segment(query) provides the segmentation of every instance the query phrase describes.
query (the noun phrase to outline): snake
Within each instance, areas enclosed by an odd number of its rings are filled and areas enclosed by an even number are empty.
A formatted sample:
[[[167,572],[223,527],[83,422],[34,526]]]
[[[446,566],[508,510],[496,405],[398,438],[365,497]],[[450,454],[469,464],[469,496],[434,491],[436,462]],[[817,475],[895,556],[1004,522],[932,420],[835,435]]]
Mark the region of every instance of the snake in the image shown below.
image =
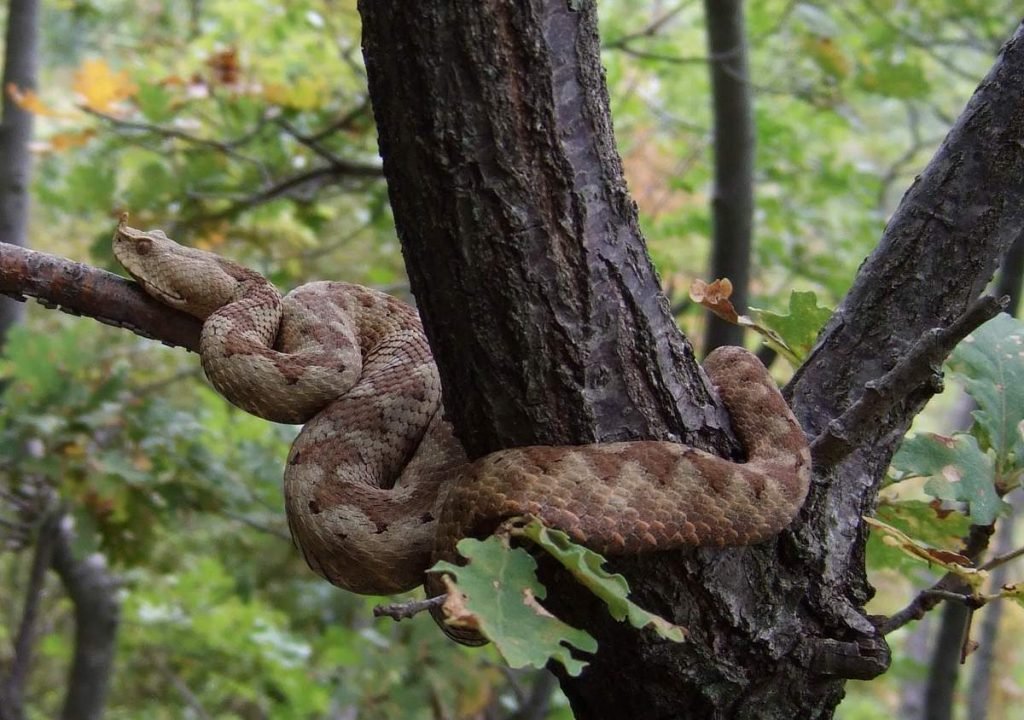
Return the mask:
[[[202,320],[199,349],[203,371],[214,388],[236,407],[270,421],[302,425],[286,457],[283,485],[285,508],[291,534],[310,569],[334,585],[359,594],[391,595],[425,585],[429,596],[445,592],[437,576],[425,572],[439,559],[457,559],[456,544],[461,538],[487,536],[509,517],[531,517],[567,533],[573,540],[605,555],[626,555],[684,547],[751,545],[769,540],[789,526],[803,504],[811,478],[811,456],[805,435],[764,364],[740,347],[717,347],[701,365],[723,402],[747,458],[738,463],[678,442],[641,440],[580,445],[515,447],[468,459],[443,411],[441,380],[416,309],[391,295],[355,283],[312,281],[283,294],[259,272],[212,252],[179,244],[159,230],[141,231],[121,223],[112,241],[115,258],[151,298]],[[460,643],[483,643],[478,632],[449,626],[439,611],[433,613],[445,632]]]

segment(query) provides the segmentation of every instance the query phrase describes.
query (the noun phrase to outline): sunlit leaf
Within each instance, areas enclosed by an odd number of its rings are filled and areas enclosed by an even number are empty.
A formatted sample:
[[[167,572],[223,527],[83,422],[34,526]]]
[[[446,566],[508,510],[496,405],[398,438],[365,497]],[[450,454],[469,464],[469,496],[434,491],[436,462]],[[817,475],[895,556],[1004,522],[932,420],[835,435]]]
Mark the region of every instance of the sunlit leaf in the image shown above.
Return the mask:
[[[86,107],[99,112],[108,112],[119,102],[134,95],[138,89],[126,71],[114,72],[103,59],[88,59],[82,63],[75,75],[73,87]]]

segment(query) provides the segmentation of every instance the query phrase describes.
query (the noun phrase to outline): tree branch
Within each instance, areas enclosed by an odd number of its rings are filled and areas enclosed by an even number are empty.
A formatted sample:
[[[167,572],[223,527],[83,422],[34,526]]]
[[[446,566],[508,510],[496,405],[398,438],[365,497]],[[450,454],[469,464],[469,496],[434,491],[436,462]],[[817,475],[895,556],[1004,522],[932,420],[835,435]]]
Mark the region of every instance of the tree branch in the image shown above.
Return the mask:
[[[168,307],[151,298],[135,283],[101,269],[48,254],[29,250],[5,243],[0,243],[0,293],[21,301],[27,296],[35,297],[44,306],[71,314],[91,317],[105,324],[127,329],[138,335],[159,340],[165,344],[197,351],[200,325],[197,319]]]
[[[870,437],[880,421],[909,395],[923,385],[928,384],[941,386],[941,364],[958,343],[972,331],[999,313],[1008,303],[1009,297],[997,298],[985,296],[975,301],[964,313],[948,327],[930,330],[921,336],[902,359],[880,379],[866,383],[863,395],[838,418],[832,420],[811,445],[814,466],[820,472],[836,464]]]

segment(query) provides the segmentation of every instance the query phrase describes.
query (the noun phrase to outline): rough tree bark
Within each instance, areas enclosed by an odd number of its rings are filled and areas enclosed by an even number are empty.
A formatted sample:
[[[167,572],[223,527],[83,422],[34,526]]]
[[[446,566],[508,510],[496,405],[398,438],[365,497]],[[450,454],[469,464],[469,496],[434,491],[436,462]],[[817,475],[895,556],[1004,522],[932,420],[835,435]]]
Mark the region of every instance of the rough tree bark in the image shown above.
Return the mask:
[[[673,430],[691,440],[693,418],[717,422],[699,385],[676,374],[692,370],[689,352],[664,351],[680,347],[662,306],[650,298],[655,286],[613,148],[598,55],[593,3],[554,2],[404,3],[362,2],[366,64],[392,202],[412,282],[445,382],[447,407],[471,456],[506,445],[669,436]],[[842,695],[843,677],[870,677],[886,669],[887,649],[861,608],[871,592],[864,576],[862,514],[870,509],[881,474],[911,419],[936,388],[926,382],[866,429],[833,427],[833,447],[844,433],[860,432],[854,453],[821,467],[807,508],[793,529],[765,547],[672,554],[616,563],[631,579],[642,602],[691,628],[692,642],[670,647],[613,623],[577,588],[557,582],[555,610],[593,631],[603,647],[586,674],[562,682],[578,717],[803,717],[829,717]],[[1007,152],[1020,132],[1023,49],[1015,38],[932,164],[909,194],[805,368],[789,389],[806,427],[817,434],[860,396],[865,383],[889,371],[914,340],[932,328],[948,326],[976,298],[1022,219],[1021,156]]]
[[[723,428],[727,424],[667,313],[641,239],[612,140],[592,2],[551,0],[410,3],[399,0],[363,0],[364,50],[392,204],[413,284],[445,383],[446,406],[471,456],[508,445],[674,436],[733,456]],[[864,576],[862,515],[871,509],[882,473],[912,418],[936,389],[928,364],[917,366],[915,382],[866,392],[864,384],[922,357],[913,341],[956,321],[976,298],[1024,220],[1024,154],[1017,152],[1024,129],[1024,31],[1018,31],[931,163],[912,187],[814,350],[789,387],[794,409],[815,440],[816,476],[807,505],[792,528],[773,542],[750,548],[666,553],[616,562],[643,604],[691,629],[689,643],[668,644],[615,623],[580,587],[552,575],[552,610],[597,635],[602,648],[580,679],[561,678],[578,718],[831,718],[847,677],[872,678],[888,666],[887,647],[862,607],[872,592]],[[140,320],[138,328],[163,339],[162,327]],[[842,414],[857,401],[869,412]]]
[[[29,186],[31,163],[29,147],[33,129],[33,115],[14,103],[8,93],[8,86],[13,85],[22,90],[35,88],[37,69],[37,49],[39,0],[10,0],[7,20],[3,76],[0,85],[2,112],[0,119],[0,212],[0,237],[3,241],[24,246],[27,239]],[[0,297],[0,347],[9,328],[19,320],[23,311],[23,305],[5,297]]]
[[[753,232],[755,131],[747,54],[747,42],[744,13],[744,0],[704,0],[714,116],[714,188],[712,198],[712,225],[713,229],[710,278],[728,278],[733,284],[732,303],[741,314],[747,311],[752,237]],[[703,350],[705,354],[722,345],[741,345],[743,340],[743,328],[708,312]]]

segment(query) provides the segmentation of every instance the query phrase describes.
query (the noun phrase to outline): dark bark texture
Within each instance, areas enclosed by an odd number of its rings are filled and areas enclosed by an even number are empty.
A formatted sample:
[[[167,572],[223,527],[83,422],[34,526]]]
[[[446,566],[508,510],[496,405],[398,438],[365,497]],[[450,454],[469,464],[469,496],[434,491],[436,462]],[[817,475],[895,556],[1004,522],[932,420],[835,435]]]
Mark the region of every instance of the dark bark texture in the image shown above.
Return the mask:
[[[820,335],[819,342],[788,388],[791,404],[807,431],[815,435],[863,393],[865,384],[895,365],[917,338],[932,328],[949,326],[984,289],[1000,260],[1024,225],[1024,156],[1012,151],[1024,129],[1024,33],[1019,26],[934,157],[902,199],[877,248],[862,265],[850,291]],[[808,587],[810,603],[857,627],[859,608],[873,593],[863,573],[863,551],[867,531],[858,518],[871,512],[880,479],[913,418],[935,391],[934,384],[908,389],[907,398],[876,424],[857,450],[834,467],[816,467],[817,480],[794,531],[809,567],[817,567],[818,580]]]
[[[471,456],[511,445],[676,436],[704,445],[721,423],[660,298],[615,155],[598,52],[594,5],[588,2],[409,3],[379,0],[361,3],[366,64],[395,218],[412,282],[445,382],[446,406]],[[551,604],[555,612],[595,633],[602,648],[582,677],[561,682],[578,717],[829,718],[843,693],[843,677],[872,677],[887,668],[888,650],[861,608],[872,593],[864,577],[862,514],[870,509],[885,466],[912,418],[936,388],[929,382],[893,408],[863,448],[835,467],[820,468],[809,503],[792,529],[759,548],[665,554],[615,563],[630,579],[640,602],[690,628],[691,642],[672,646],[616,624],[581,590],[555,577]],[[818,433],[860,395],[866,382],[882,375],[924,331],[949,325],[980,292],[1022,219],[1022,155],[1011,151],[1022,129],[1023,47],[1014,39],[935,159],[913,187],[790,392],[806,428]]]
[[[23,90],[34,89],[36,84],[39,0],[10,0],[7,18],[3,75],[0,85],[0,103],[2,110],[0,117],[0,238],[8,242],[24,246],[27,241],[29,190],[31,163],[29,147],[33,129],[33,115],[14,104],[6,89],[12,84]],[[20,320],[24,306],[0,296],[0,347],[9,328]]]
[[[748,302],[754,203],[754,180],[753,176],[755,137],[744,12],[744,0],[704,0],[714,118],[714,187],[712,199],[712,243],[710,279],[728,278],[733,284],[732,303],[740,313],[746,312]],[[703,350],[705,354],[721,345],[742,345],[743,329],[707,311],[707,323]]]
[[[392,203],[413,287],[443,374],[446,406],[461,419],[458,432],[471,455],[478,456],[502,446],[625,439],[681,433],[688,441],[707,447],[716,436],[714,425],[727,425],[695,370],[691,348],[676,331],[640,239],[635,207],[628,195],[613,140],[592,12],[575,12],[564,2],[403,3],[362,2],[368,75]]]
[[[627,195],[612,137],[592,3],[541,2],[411,3],[395,1],[362,2],[365,58],[391,200],[412,283],[442,373],[447,408],[471,456],[507,446],[602,441],[642,437],[679,437],[706,448],[709,439],[729,454],[716,431],[725,423],[698,375],[690,350],[669,317],[637,226],[635,208]],[[640,602],[690,628],[692,641],[681,646],[661,642],[612,621],[584,590],[555,578],[552,609],[596,634],[602,649],[581,679],[562,679],[578,717],[767,717],[826,716],[842,695],[839,679],[810,674],[804,664],[818,657],[806,650],[823,628],[805,618],[801,602],[808,581],[801,568],[779,573],[801,553],[788,536],[760,548],[663,554],[615,563],[630,579]]]

